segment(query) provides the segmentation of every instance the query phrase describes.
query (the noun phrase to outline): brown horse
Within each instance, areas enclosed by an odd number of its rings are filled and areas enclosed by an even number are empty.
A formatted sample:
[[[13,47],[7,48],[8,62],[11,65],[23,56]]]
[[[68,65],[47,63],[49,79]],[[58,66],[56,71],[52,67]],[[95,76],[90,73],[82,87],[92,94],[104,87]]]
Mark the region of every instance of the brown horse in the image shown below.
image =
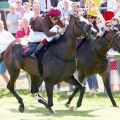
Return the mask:
[[[82,83],[85,78],[97,73],[101,76],[105,87],[108,95],[111,101],[113,106],[116,107],[117,105],[112,95],[112,94],[109,83],[110,80],[109,75],[109,63],[107,57],[106,59],[106,54],[109,49],[112,48],[117,51],[120,52],[120,33],[117,31],[114,30],[106,31],[103,36],[97,38],[95,41],[84,39],[80,46],[78,46],[77,51],[77,69],[79,73],[78,76],[78,80]],[[66,106],[70,106],[70,103],[73,98],[77,92],[78,92],[79,88],[75,88],[74,92],[70,95],[68,102],[67,101]],[[84,91],[82,91],[81,95],[80,100],[77,104],[77,107],[80,107],[81,105],[84,93]],[[73,75],[72,79],[76,79]]]
[[[22,98],[18,95],[14,89],[14,84],[20,73],[21,68],[30,74],[31,80],[31,93],[38,93],[38,89],[44,79],[46,86],[46,90],[48,98],[48,102],[43,99],[39,94],[38,97],[38,102],[39,102],[45,105],[45,107],[49,109],[51,111],[49,112],[54,112],[51,107],[53,106],[53,87],[55,84],[64,80],[64,81],[68,80],[67,82],[72,84],[80,88],[81,90],[81,84],[76,80],[70,80],[69,82],[68,78],[74,73],[76,66],[75,68],[75,63],[76,43],[76,38],[79,36],[83,36],[94,37],[94,34],[90,33],[92,32],[96,34],[91,28],[91,27],[92,26],[85,22],[80,20],[78,17],[71,15],[70,20],[70,22],[64,34],[57,39],[54,39],[53,42],[49,43],[47,47],[46,46],[47,50],[41,57],[38,55],[38,65],[35,60],[28,57],[22,57],[21,53],[22,51],[23,46],[19,44],[16,44],[17,40],[11,43],[8,47],[6,51],[2,54],[3,58],[3,60],[7,68],[10,75],[10,80],[7,86],[7,87],[11,93],[15,96],[18,101],[19,105],[19,111],[22,112],[24,111],[24,104]]]

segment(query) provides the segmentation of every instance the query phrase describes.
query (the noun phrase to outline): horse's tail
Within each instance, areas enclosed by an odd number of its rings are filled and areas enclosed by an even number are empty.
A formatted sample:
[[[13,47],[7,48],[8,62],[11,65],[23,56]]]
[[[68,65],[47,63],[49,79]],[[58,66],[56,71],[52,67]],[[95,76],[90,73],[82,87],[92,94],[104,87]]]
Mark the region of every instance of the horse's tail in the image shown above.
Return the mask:
[[[23,47],[21,46],[23,45],[19,44],[19,40],[17,39],[16,39],[10,43],[5,50],[1,55],[3,60],[4,60],[5,63],[15,64],[15,60],[16,62],[19,58],[20,61],[20,54],[17,54],[20,52],[17,52],[21,50],[19,49]]]

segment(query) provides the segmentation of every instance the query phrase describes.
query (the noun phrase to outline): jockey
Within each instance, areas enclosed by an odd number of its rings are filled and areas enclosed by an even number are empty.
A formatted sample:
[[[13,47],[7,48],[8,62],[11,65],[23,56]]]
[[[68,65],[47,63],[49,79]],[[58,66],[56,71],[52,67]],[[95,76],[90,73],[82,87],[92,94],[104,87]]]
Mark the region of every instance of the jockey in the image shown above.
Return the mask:
[[[64,28],[64,26],[61,20],[60,19],[61,13],[59,9],[55,8],[51,8],[45,15],[41,17],[37,17],[32,21],[31,22],[31,28],[29,36],[29,42],[28,44],[30,49],[33,49],[33,46],[38,45],[38,47],[34,50],[30,50],[35,52],[33,53],[35,54],[39,49],[40,51],[40,48],[48,43],[48,41],[50,41],[54,38],[52,37],[56,37],[57,34],[57,36],[61,33],[65,31],[63,31],[64,29],[57,30],[56,32],[50,31],[51,28],[53,28],[53,26],[57,25],[61,28]]]

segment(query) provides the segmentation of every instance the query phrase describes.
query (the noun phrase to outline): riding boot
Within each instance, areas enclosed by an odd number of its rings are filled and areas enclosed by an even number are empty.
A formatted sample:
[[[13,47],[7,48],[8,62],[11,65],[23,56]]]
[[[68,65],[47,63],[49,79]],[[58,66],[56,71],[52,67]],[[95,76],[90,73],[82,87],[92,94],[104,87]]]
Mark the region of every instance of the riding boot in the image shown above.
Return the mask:
[[[37,54],[39,50],[40,52],[40,49],[45,45],[41,42],[37,47],[33,53],[31,54],[31,58],[32,56],[36,61],[37,59],[36,58],[36,54]]]

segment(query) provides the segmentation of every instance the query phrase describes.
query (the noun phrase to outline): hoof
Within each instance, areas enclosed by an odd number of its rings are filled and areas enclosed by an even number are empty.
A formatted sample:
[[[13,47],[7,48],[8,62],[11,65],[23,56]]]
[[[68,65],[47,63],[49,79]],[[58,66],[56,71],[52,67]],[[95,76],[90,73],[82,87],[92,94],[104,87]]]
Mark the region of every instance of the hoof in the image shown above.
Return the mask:
[[[81,105],[82,104],[77,104],[77,108],[79,108]]]
[[[56,112],[51,108],[49,108],[49,112],[52,114],[56,114]]]
[[[73,112],[77,110],[78,109],[74,106],[72,106],[69,108],[70,112]]]
[[[64,105],[68,108],[70,108],[70,104],[65,103],[67,104]]]
[[[20,105],[19,108],[19,112],[23,113],[24,111],[24,105]]]
[[[120,107],[116,105],[115,105],[112,107]]]

